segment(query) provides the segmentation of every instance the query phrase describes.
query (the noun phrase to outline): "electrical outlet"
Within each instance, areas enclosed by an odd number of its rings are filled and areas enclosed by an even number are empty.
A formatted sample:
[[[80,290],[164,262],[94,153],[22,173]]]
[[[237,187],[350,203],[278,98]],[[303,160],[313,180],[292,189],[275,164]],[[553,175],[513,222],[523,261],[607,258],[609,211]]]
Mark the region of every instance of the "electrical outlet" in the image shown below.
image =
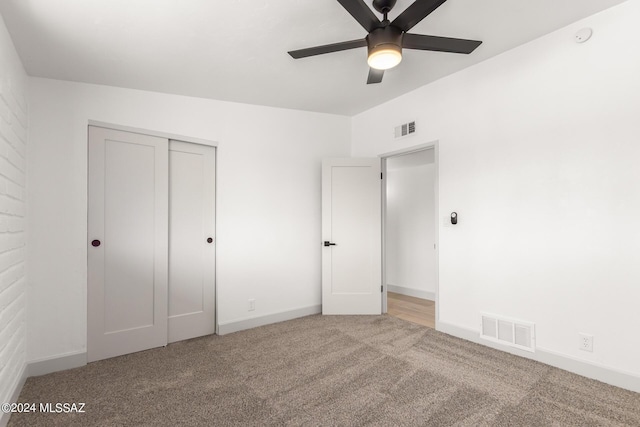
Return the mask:
[[[248,302],[248,311],[254,311],[255,309],[255,299],[249,299]]]
[[[584,351],[593,352],[593,335],[586,334],[582,333],[579,333],[579,349]]]

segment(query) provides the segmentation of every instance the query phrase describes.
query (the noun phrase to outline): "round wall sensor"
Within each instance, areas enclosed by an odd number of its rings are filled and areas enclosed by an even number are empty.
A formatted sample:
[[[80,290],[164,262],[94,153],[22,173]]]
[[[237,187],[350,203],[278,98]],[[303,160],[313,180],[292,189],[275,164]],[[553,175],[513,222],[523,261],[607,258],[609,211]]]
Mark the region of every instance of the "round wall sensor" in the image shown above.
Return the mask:
[[[583,28],[576,33],[575,37],[575,41],[578,43],[583,43],[590,39],[594,31],[590,28]]]

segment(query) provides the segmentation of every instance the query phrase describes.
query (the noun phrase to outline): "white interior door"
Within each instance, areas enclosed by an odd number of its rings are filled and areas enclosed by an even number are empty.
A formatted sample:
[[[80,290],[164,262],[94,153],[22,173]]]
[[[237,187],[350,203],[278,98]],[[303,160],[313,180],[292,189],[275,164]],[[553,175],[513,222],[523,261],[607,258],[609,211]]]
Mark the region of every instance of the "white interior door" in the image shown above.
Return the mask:
[[[322,268],[322,306],[323,314],[381,314],[381,174],[380,159],[336,158],[323,160],[322,183],[322,233],[323,237]]]
[[[173,342],[215,333],[215,196],[215,148],[172,140],[169,144],[169,173],[170,177],[169,200],[169,302],[168,341]]]
[[[168,180],[168,139],[89,126],[88,239],[88,362],[165,345],[167,341]]]

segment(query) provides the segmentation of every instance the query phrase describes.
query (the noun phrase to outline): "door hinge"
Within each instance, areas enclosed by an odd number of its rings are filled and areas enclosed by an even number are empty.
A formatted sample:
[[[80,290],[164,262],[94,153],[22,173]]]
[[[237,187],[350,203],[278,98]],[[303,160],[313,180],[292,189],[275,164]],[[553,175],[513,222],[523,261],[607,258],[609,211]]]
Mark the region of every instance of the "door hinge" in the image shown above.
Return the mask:
[[[380,174],[381,179],[383,179],[383,173]]]
[[[381,294],[383,291],[383,285],[381,285]]]

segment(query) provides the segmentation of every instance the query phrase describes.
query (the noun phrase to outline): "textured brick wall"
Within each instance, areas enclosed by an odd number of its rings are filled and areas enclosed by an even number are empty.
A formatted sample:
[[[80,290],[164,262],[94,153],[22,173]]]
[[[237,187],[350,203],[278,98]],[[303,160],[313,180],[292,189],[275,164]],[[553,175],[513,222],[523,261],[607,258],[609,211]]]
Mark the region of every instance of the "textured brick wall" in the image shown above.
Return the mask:
[[[25,223],[26,205],[25,177],[27,129],[26,76],[3,22],[0,18],[0,403],[9,399],[19,379],[26,360],[25,350],[26,336],[25,316],[26,296],[25,261],[26,255],[25,240]]]

